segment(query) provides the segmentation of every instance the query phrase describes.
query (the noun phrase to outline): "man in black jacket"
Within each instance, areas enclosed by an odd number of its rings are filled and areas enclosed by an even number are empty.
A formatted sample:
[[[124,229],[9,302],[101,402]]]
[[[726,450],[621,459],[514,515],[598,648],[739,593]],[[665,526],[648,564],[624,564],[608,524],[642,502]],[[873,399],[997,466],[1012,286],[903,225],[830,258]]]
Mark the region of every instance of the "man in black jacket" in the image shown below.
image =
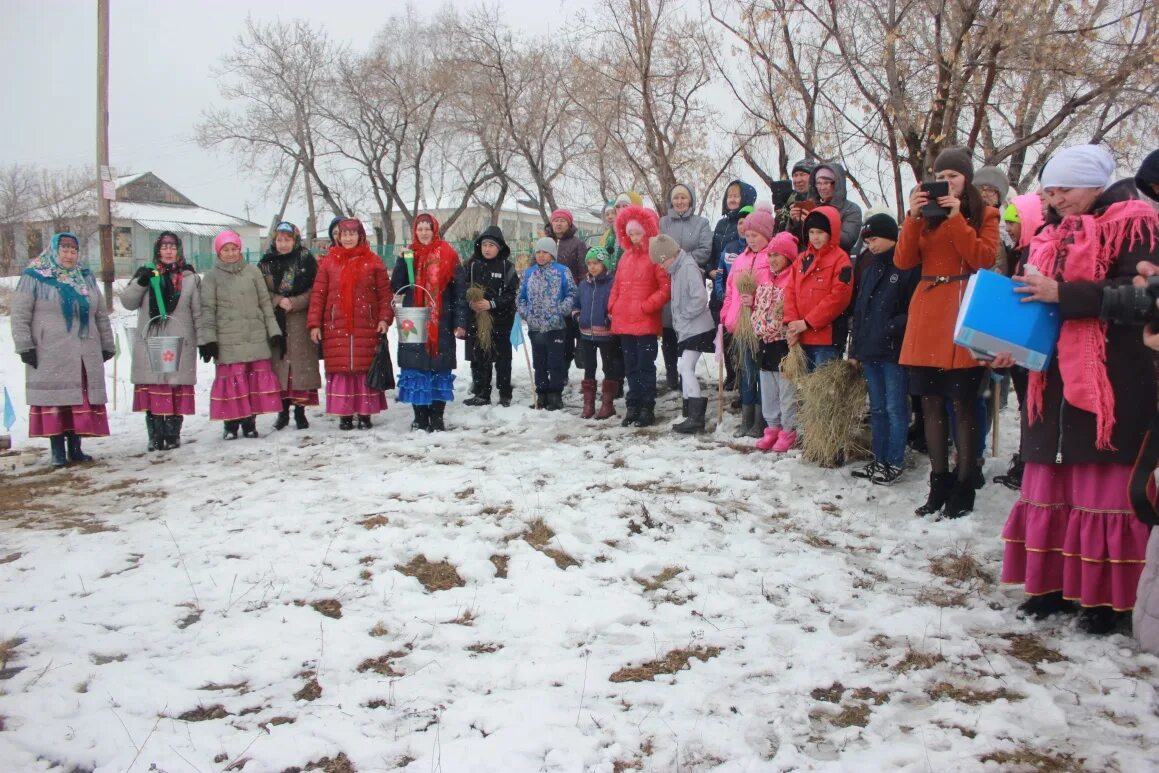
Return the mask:
[[[519,287],[519,276],[509,259],[510,251],[499,226],[489,226],[477,238],[473,255],[464,266],[466,294],[461,300],[468,310],[467,336],[465,350],[467,359],[471,362],[474,395],[463,402],[467,407],[491,404],[492,370],[493,364],[500,405],[509,406],[512,398],[511,372],[512,364],[512,349],[510,338],[515,312],[515,302]],[[491,342],[479,340],[478,319],[480,313],[490,313],[492,321]],[[483,298],[471,301],[472,286],[483,290]]]

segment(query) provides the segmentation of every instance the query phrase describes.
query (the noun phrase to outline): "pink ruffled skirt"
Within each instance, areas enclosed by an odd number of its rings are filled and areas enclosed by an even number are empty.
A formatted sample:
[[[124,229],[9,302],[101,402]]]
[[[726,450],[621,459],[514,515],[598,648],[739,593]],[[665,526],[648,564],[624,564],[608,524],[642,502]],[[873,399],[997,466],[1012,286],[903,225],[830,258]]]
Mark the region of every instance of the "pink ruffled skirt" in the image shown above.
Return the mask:
[[[195,388],[191,385],[139,384],[134,387],[132,411],[137,412],[150,412],[156,415],[195,415]]]
[[[82,366],[82,404],[67,406],[29,406],[29,437],[49,437],[69,432],[82,436],[104,437],[110,434],[105,405],[90,405],[87,386],[87,375]]]
[[[1065,599],[1079,602],[1084,607],[1109,606],[1120,612],[1134,608],[1139,580],[1144,568],[1149,527],[1137,520],[1129,506],[1128,489],[1131,467],[1119,464],[1090,464],[1050,465],[1026,463],[1021,494],[1008,517],[1002,535],[1005,545],[1002,582],[1024,584],[1026,593],[1031,596],[1061,591]]]
[[[303,406],[315,406],[319,405],[318,389],[295,389],[293,385],[293,373],[291,369],[287,376],[287,388],[282,390],[279,397],[284,401],[289,400],[291,404]]]
[[[278,413],[281,409],[281,387],[268,359],[254,361],[217,365],[214,382],[211,389],[210,420],[236,420],[263,413]]]
[[[366,373],[328,373],[326,381],[326,413],[339,416],[364,415],[375,415],[387,409],[387,404],[384,392],[367,389],[366,383]]]

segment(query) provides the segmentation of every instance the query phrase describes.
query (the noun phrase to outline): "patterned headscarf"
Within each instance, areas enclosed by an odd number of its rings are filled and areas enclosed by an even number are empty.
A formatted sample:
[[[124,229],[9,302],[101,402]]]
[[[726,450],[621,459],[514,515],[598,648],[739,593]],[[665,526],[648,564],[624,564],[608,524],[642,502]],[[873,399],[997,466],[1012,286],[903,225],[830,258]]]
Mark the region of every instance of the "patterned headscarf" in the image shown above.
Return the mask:
[[[93,281],[92,274],[80,261],[72,269],[64,268],[59,261],[59,245],[62,238],[72,239],[79,246],[79,238],[71,232],[59,232],[52,237],[49,248],[30,263],[23,273],[21,284],[25,284],[24,277],[35,282],[30,289],[36,294],[50,287],[58,294],[67,331],[71,331],[74,317],[79,319],[78,335],[82,338],[87,337],[90,305],[89,299],[90,287]]]

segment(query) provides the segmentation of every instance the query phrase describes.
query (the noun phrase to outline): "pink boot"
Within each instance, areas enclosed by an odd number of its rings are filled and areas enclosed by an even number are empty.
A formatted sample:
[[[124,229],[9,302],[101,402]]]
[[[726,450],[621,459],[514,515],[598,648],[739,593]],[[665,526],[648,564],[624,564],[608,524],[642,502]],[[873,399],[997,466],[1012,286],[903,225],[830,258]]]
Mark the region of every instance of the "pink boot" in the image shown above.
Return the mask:
[[[776,453],[783,453],[788,451],[795,446],[797,439],[797,433],[794,429],[789,431],[781,432],[771,450]]]
[[[758,449],[767,452],[772,448],[781,432],[780,428],[769,427],[764,429],[762,437],[756,441],[755,446]]]

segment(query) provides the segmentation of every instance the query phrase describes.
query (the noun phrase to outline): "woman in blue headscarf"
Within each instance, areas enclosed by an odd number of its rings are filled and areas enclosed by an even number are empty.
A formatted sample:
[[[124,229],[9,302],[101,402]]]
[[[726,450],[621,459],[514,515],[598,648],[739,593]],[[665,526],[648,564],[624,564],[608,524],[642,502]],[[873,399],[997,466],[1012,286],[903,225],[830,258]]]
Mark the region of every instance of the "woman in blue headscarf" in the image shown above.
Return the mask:
[[[87,462],[93,459],[81,450],[81,436],[108,436],[109,428],[105,409],[106,395],[103,363],[114,356],[115,346],[109,318],[94,275],[80,263],[79,240],[75,234],[64,232],[54,235],[48,250],[30,263],[20,277],[12,302],[11,327],[16,351],[26,366],[26,401],[29,406],[29,437],[50,437],[53,465],[60,467],[70,462]]]

